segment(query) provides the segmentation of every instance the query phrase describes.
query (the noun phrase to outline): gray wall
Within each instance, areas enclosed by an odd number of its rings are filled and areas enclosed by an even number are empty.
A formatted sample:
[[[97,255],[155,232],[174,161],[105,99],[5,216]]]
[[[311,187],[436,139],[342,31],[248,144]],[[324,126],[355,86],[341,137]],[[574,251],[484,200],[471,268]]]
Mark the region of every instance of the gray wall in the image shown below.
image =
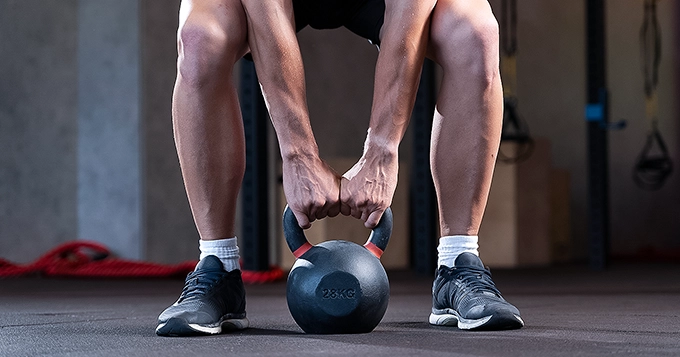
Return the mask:
[[[179,0],[163,1],[146,0],[141,2],[142,25],[141,30],[142,50],[142,96],[143,100],[142,115],[145,120],[142,127],[145,137],[143,158],[145,173],[143,185],[146,208],[144,213],[146,241],[146,258],[154,261],[174,262],[186,259],[196,259],[198,234],[194,225],[182,182],[172,134],[171,115],[172,92],[175,78],[177,53],[175,35],[177,28]]]
[[[19,262],[29,262],[61,242],[78,239],[96,240],[105,244],[121,257],[169,262],[195,258],[197,236],[184,192],[172,138],[170,107],[176,55],[175,36],[179,1],[100,0],[96,1],[14,1],[2,0],[0,6],[0,52],[4,56],[0,68],[0,235],[0,257]]]
[[[57,244],[77,237],[76,193],[77,189],[76,154],[77,150],[77,116],[78,74],[77,57],[78,1],[2,0],[0,6],[0,257],[16,261],[27,262]]]
[[[141,149],[144,139],[144,133],[141,129],[140,62],[140,50],[139,8],[137,0],[113,1],[93,1],[83,0],[79,2],[78,22],[79,26],[78,43],[78,158],[77,162],[78,178],[78,238],[100,241],[129,258],[139,259],[143,257],[142,183],[143,167]]]

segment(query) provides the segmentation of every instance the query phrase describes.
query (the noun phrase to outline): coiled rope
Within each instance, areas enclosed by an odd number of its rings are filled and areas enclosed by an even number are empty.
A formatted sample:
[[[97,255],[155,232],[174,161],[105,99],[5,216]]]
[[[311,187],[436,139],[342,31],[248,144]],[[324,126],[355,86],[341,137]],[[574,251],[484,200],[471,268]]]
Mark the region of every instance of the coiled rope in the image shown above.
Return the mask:
[[[51,250],[32,263],[25,265],[19,265],[0,258],[0,278],[8,278],[35,275],[46,277],[110,278],[145,278],[182,277],[192,271],[196,265],[198,261],[188,261],[174,265],[167,265],[114,258],[108,249],[100,243],[87,241],[73,241],[61,245]],[[258,284],[276,281],[283,279],[283,271],[277,267],[272,267],[267,271],[242,271],[242,277],[245,284]]]

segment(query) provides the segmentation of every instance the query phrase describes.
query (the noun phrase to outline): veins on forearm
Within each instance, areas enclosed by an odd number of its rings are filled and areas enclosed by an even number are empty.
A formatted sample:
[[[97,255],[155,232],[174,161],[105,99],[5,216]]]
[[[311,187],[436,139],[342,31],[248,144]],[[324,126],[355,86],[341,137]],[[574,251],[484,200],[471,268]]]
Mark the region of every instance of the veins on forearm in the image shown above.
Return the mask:
[[[373,138],[386,141],[390,145],[395,146],[400,142],[410,119],[411,111],[414,105],[422,64],[424,60],[428,33],[429,15],[433,7],[423,3],[418,4],[397,2],[391,2],[387,11],[381,49],[376,67],[374,98],[370,127],[373,132]]]

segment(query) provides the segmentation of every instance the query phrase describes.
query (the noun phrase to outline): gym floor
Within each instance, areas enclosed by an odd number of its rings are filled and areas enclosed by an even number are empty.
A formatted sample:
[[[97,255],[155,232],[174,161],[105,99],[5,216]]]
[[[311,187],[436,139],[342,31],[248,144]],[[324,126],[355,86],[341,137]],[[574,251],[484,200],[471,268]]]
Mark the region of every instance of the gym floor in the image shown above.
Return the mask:
[[[274,356],[278,355],[301,356],[379,355],[390,356],[624,356],[680,356],[680,264],[613,264],[606,272],[591,272],[584,266],[573,265],[541,269],[493,270],[495,281],[507,299],[519,307],[527,326],[519,331],[473,332],[430,326],[427,322],[430,306],[430,278],[407,272],[390,272],[391,296],[388,310],[380,325],[372,333],[355,335],[309,335],[302,333],[288,312],[285,297],[285,283],[247,286],[250,329],[225,335],[187,338],[162,338],[154,335],[155,319],[160,311],[176,299],[184,283],[180,280],[95,280],[27,278],[0,280],[0,356],[64,355],[73,356],[192,356],[213,355]]]

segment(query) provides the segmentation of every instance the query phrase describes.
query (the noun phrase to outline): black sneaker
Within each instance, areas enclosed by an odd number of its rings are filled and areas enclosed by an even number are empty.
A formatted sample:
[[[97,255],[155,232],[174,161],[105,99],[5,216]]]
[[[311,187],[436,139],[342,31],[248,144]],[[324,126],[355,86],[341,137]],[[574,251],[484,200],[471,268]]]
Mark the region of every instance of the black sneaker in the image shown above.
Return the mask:
[[[156,334],[162,336],[185,336],[218,334],[228,330],[235,330],[247,328],[249,323],[245,310],[245,291],[240,270],[225,272],[222,262],[216,257],[211,255],[204,258],[199,262],[194,271],[187,276],[184,288],[178,300],[159,315]]]
[[[461,329],[490,330],[516,329],[524,326],[519,310],[504,299],[492,280],[489,270],[485,269],[479,257],[470,253],[463,253],[457,257],[454,268],[439,266],[433,286],[433,306],[429,321],[431,325],[450,326],[456,326]]]

